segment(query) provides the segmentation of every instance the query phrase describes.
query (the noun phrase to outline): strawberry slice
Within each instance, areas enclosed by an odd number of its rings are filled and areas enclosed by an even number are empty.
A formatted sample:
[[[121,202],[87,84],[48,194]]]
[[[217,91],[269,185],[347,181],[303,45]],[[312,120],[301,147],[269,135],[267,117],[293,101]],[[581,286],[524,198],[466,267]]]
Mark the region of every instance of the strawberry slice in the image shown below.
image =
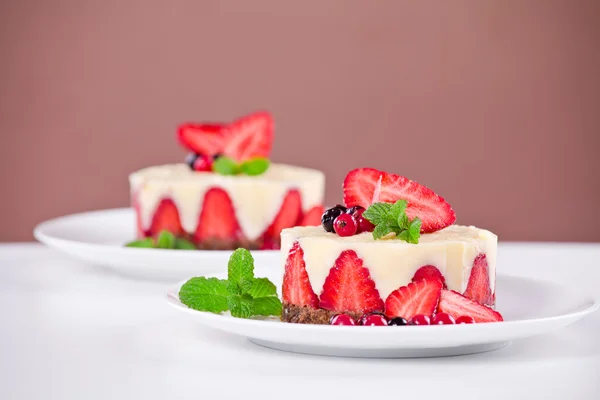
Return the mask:
[[[359,205],[366,208],[373,203],[380,202],[393,203],[402,198],[408,202],[406,213],[409,218],[419,217],[422,221],[421,233],[437,231],[450,225],[455,222],[456,217],[452,208],[445,200],[430,189],[426,187],[399,175],[385,173],[371,168],[363,168],[350,171],[344,180],[344,201],[347,207]]]
[[[283,303],[292,304],[299,306],[306,306],[317,309],[319,302],[318,298],[312,289],[306,269],[303,257],[303,251],[298,242],[295,242],[292,247],[288,255],[285,266],[282,289],[282,293]]]
[[[439,269],[432,265],[426,265],[419,268],[415,273],[411,281],[414,282],[424,279],[427,280],[432,280],[430,279],[439,280],[442,284],[444,289],[447,288],[443,274],[439,270]]]
[[[466,290],[465,289],[464,296],[485,305],[492,305],[494,301],[490,285],[489,269],[486,256],[485,254],[479,254],[474,260]]]
[[[317,226],[321,225],[321,218],[324,212],[324,206],[316,206],[313,207],[303,215],[298,225],[301,226]]]
[[[383,310],[384,304],[375,285],[374,281],[370,277],[369,270],[363,266],[363,262],[353,250],[344,250],[336,260],[334,265],[331,269],[324,283],[322,292],[320,296],[320,307],[328,310],[340,312],[369,313]]]
[[[449,290],[443,290],[441,294],[437,311],[447,313],[456,319],[462,316],[471,316],[477,323],[486,322],[494,322],[503,321],[502,315],[496,311],[490,308],[468,298],[456,292]]]
[[[272,238],[279,238],[282,229],[283,229],[295,226],[302,214],[301,196],[298,190],[291,190],[286,195],[279,211],[273,222],[266,231],[265,236]]]
[[[177,133],[179,142],[187,149],[197,154],[211,156],[222,153],[225,142],[224,135],[227,130],[226,124],[206,124],[188,123],[179,126]]]
[[[148,231],[146,236],[152,236],[154,237],[158,235],[164,230],[171,232],[174,236],[183,236],[185,233],[182,227],[178,210],[172,199],[162,199],[156,209],[153,216],[150,228]]]
[[[194,236],[194,240],[199,243],[209,240],[213,240],[234,242],[240,239],[241,235],[241,231],[235,215],[235,211],[229,195],[223,189],[217,188],[211,188],[205,195],[199,220]]]
[[[401,317],[407,320],[416,315],[425,315],[431,317],[436,310],[442,289],[442,281],[435,279],[431,280],[424,279],[411,283],[392,292],[385,301],[385,315],[389,318]]]
[[[232,123],[224,133],[224,142],[223,154],[240,162],[257,157],[263,157],[268,158],[270,153],[272,144],[274,123],[270,114],[266,112],[257,112],[241,118]]]

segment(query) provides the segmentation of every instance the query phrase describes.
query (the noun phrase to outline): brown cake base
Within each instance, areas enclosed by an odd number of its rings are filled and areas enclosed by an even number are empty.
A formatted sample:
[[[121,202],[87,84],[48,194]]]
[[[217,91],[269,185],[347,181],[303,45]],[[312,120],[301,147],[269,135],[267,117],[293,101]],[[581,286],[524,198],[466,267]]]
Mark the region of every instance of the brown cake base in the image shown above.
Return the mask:
[[[338,313],[323,309],[315,309],[304,306],[299,306],[287,303],[284,302],[281,319],[284,322],[306,324],[329,324],[331,317]],[[357,313],[350,313],[346,313],[350,315],[355,319],[358,319],[362,316]]]

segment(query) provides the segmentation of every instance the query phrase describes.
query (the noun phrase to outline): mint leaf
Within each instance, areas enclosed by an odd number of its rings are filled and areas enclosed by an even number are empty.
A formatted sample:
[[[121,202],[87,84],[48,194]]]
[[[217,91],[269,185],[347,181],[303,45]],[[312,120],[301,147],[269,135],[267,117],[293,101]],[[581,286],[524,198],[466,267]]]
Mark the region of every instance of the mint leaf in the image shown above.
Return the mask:
[[[280,300],[275,296],[266,297],[254,298],[252,302],[252,315],[268,316],[273,315],[277,316],[281,315],[282,309],[282,304]]]
[[[197,248],[194,243],[182,238],[178,238],[175,240],[175,244],[174,248],[178,250],[196,250]]]
[[[396,220],[397,225],[401,230],[406,229],[408,229],[410,222],[410,221],[406,214],[404,213],[403,213],[397,217],[397,222]]]
[[[253,296],[254,297],[250,292],[255,280],[255,278],[242,278],[241,282],[239,283],[239,287],[241,291],[241,294],[249,294]]]
[[[227,305],[230,311],[232,316],[239,318],[248,318],[252,316],[253,310],[253,300],[251,296],[247,295],[233,295],[227,298]]]
[[[212,169],[213,171],[222,175],[237,175],[240,171],[240,167],[236,161],[228,157],[221,156],[214,161],[212,165]]]
[[[378,224],[373,231],[373,238],[375,239],[379,239],[383,237],[392,232],[390,225],[383,223],[382,224]]]
[[[388,203],[373,203],[368,209],[364,211],[363,216],[368,220],[375,225],[378,225],[382,223],[386,223],[387,224],[391,217],[390,213],[392,209],[392,205]]]
[[[138,248],[153,248],[154,246],[154,242],[153,238],[149,237],[147,238],[146,238],[130,242],[126,244],[125,243],[125,247]]]
[[[175,247],[175,243],[176,239],[174,235],[171,232],[164,230],[162,231],[161,231],[157,239],[156,246],[157,248],[166,249],[172,249]]]
[[[241,172],[251,176],[260,175],[267,171],[270,165],[270,161],[266,158],[261,157],[257,157],[244,162],[241,166]]]
[[[409,242],[409,231],[407,230],[402,230],[404,231],[400,231],[397,235],[398,238],[407,242]]]
[[[227,289],[227,281],[215,278],[195,277],[187,281],[181,288],[179,292],[179,298],[182,303],[191,308],[200,311],[204,311],[218,313],[228,310],[228,299],[229,293]]]
[[[418,217],[415,217],[410,223],[410,225],[407,230],[408,234],[408,242],[411,243],[417,244],[419,240],[420,237],[420,233],[422,222]]]
[[[271,296],[276,296],[276,286],[266,278],[257,278],[252,281],[251,289],[247,293],[256,299],[259,298]]]
[[[252,280],[254,277],[254,261],[250,251],[242,248],[239,248],[234,251],[230,257],[228,265],[228,281],[236,285],[240,288],[240,294],[241,292],[242,280]]]
[[[407,200],[399,199],[391,206],[391,210],[390,212],[392,216],[394,219],[398,219],[401,215],[405,214],[405,212],[406,208],[408,204]]]

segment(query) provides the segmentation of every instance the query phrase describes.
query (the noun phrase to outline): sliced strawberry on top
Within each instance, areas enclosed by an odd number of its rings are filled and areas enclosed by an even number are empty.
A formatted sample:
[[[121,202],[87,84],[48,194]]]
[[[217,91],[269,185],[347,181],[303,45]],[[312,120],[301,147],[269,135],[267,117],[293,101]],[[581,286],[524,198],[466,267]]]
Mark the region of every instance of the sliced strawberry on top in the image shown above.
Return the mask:
[[[194,240],[199,243],[209,240],[229,241],[233,242],[240,239],[241,231],[237,220],[232,202],[228,194],[223,189],[217,188],[211,188],[205,195],[200,216],[194,237]]]
[[[179,126],[177,133],[179,142],[187,149],[195,153],[210,156],[222,153],[225,142],[224,134],[227,130],[227,126],[223,124],[208,124],[188,123]]]
[[[295,242],[292,247],[288,255],[285,266],[282,289],[282,294],[283,302],[299,306],[307,306],[313,308],[317,308],[319,304],[318,297],[314,292],[310,283],[303,257],[303,251],[298,242]]]
[[[363,266],[363,262],[353,250],[344,250],[336,260],[334,265],[331,269],[324,283],[322,292],[320,296],[320,307],[328,310],[340,312],[368,313],[383,310],[384,304],[374,283],[370,276],[369,270]]]
[[[291,190],[286,195],[278,213],[271,225],[267,229],[265,233],[265,237],[274,238],[278,239],[282,229],[283,229],[295,226],[301,216],[302,212],[301,196],[298,190]]]
[[[316,206],[304,213],[298,225],[301,226],[321,226],[321,218],[323,214],[324,210],[324,206]]]
[[[272,145],[274,124],[271,115],[266,112],[257,112],[241,118],[233,122],[224,133],[224,143],[223,154],[236,160],[242,162],[257,157],[263,157],[268,158]]]
[[[442,282],[436,279],[430,280],[423,279],[416,282],[411,283],[392,292],[385,301],[385,315],[389,318],[401,317],[407,320],[416,315],[425,315],[431,317],[436,310],[442,289]]]
[[[183,236],[185,233],[180,221],[180,218],[178,210],[172,199],[162,199],[156,209],[153,216],[150,228],[147,233],[147,236],[152,236],[154,237],[158,235],[164,230],[171,232],[174,236]]]
[[[419,268],[415,273],[411,281],[416,282],[423,279],[428,280],[433,279],[438,280],[443,284],[443,288],[447,288],[443,274],[439,270],[439,269],[432,265],[426,265]]]
[[[464,295],[465,296],[484,305],[494,305],[494,300],[490,284],[489,267],[487,262],[487,258],[485,254],[479,254],[474,260],[469,279]]]
[[[477,323],[486,322],[494,322],[503,321],[502,315],[496,311],[490,308],[468,298],[456,292],[449,290],[443,290],[441,294],[437,311],[447,313],[456,319],[462,316],[471,316]]]
[[[350,171],[344,180],[344,201],[347,207],[358,205],[367,208],[372,204],[378,202],[393,203],[402,198],[408,202],[406,213],[409,218],[419,217],[422,221],[421,232],[424,233],[437,231],[450,225],[455,222],[456,217],[452,208],[445,200],[430,189],[400,175],[390,174],[370,168],[363,168]]]

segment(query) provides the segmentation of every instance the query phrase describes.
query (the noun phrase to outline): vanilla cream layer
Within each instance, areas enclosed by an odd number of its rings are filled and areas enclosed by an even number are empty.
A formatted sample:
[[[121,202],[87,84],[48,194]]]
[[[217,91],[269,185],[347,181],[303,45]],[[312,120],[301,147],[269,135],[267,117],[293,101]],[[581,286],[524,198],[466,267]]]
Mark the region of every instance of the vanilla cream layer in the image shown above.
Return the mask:
[[[257,239],[271,224],[279,211],[287,192],[292,189],[297,189],[301,196],[304,211],[323,203],[324,183],[324,175],[321,171],[282,164],[272,164],[266,172],[259,176],[238,175],[234,176],[225,176],[213,173],[192,171],[186,164],[173,164],[146,168],[131,174],[129,178],[132,195],[136,195],[140,210],[143,229],[148,229],[157,206],[163,198],[171,198],[177,206],[183,228],[188,232],[194,232],[198,224],[205,194],[212,188],[218,187],[227,192],[232,201],[240,227],[247,238],[251,240]]]
[[[354,250],[364,262],[364,266],[368,268],[382,299],[386,299],[391,292],[409,283],[417,269],[425,265],[432,265],[438,268],[444,276],[449,289],[463,293],[466,288],[475,256],[485,252],[489,266],[490,284],[493,292],[495,288],[495,277],[497,246],[497,236],[489,231],[470,226],[453,225],[434,233],[422,234],[418,244],[412,244],[393,238],[374,240],[371,233],[364,233],[348,237],[340,237],[333,233],[328,233],[321,227],[299,227],[284,229],[281,234],[281,251],[284,261],[294,242],[298,241],[303,250],[306,269],[314,292],[319,296],[325,280],[340,253],[345,250]]]

